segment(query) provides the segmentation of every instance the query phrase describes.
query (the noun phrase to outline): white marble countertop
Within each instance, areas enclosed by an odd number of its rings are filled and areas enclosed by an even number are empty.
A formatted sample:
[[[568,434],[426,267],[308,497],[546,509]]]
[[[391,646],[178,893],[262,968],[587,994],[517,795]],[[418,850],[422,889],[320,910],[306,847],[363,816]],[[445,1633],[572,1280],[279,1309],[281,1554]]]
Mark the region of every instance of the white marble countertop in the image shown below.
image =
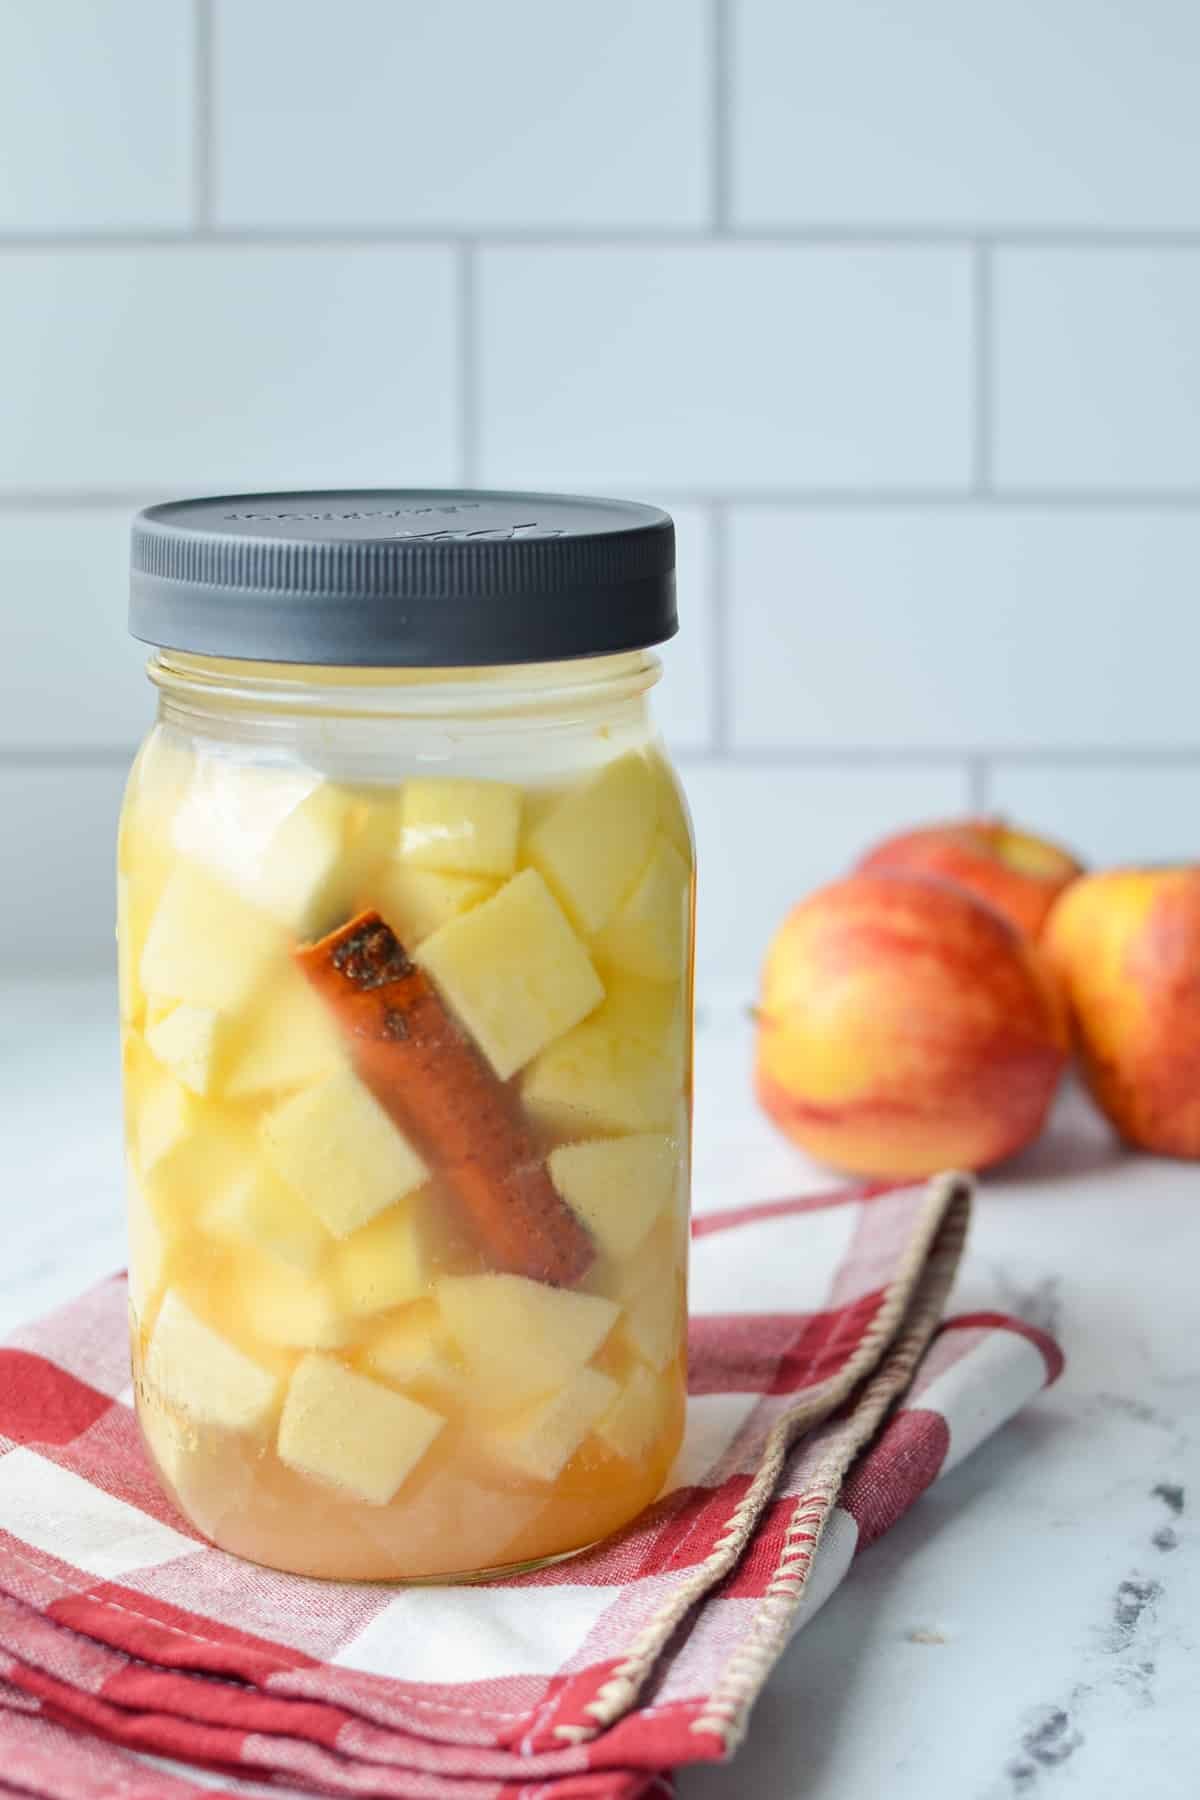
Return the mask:
[[[1069,1358],[1058,1386],[926,1496],[889,1536],[866,1553],[825,1609],[794,1643],[759,1706],[749,1739],[732,1766],[688,1772],[680,1781],[681,1800],[913,1800],[1195,1800],[1200,1783],[1200,1167],[1123,1156],[1079,1095],[1068,1095],[1043,1143],[983,1186],[959,1298],[963,1306],[1003,1305],[1058,1333]],[[0,1336],[124,1261],[117,1102],[117,1051],[110,983],[11,983],[0,989]],[[699,1204],[800,1192],[828,1182],[766,1127],[748,1093],[749,1031],[743,1004],[715,996],[703,1009],[698,1053],[697,1170]]]

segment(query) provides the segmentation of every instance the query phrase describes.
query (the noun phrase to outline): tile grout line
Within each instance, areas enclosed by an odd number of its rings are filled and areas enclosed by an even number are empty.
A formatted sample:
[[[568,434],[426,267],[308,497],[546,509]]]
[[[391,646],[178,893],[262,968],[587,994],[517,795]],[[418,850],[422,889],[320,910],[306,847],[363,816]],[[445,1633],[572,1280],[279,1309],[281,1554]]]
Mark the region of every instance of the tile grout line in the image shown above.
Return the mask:
[[[73,771],[99,769],[109,770],[127,768],[136,754],[137,746],[136,741],[127,747],[107,745],[93,746],[80,745],[47,747],[27,746],[0,747],[0,772],[7,770],[69,769]]]
[[[15,490],[0,494],[0,514],[23,511],[52,513],[61,511],[115,509],[137,509],[160,500],[176,497],[178,490],[170,488],[154,489],[147,487],[132,489],[66,489],[56,492]]]
[[[478,266],[476,248],[473,242],[464,239],[458,246],[456,259],[458,408],[459,456],[462,486],[478,486],[480,475],[480,436]]]
[[[720,766],[749,769],[824,768],[867,768],[893,766],[966,768],[969,775],[972,762],[986,767],[990,779],[997,765],[1061,767],[1191,768],[1200,764],[1200,743],[1160,747],[1089,745],[1021,748],[1000,746],[913,746],[909,744],[858,746],[798,746],[703,748],[679,748],[675,753],[679,760],[694,766]]]
[[[732,126],[732,25],[729,0],[710,0],[709,48],[711,57],[709,130],[710,138],[711,230],[714,237],[727,237],[731,230],[732,206],[731,182],[732,174],[731,130]]]
[[[212,226],[200,241],[191,227],[131,229],[0,230],[0,251],[170,248],[198,241],[236,248],[453,246],[467,238],[490,247],[562,249],[597,247],[671,249],[712,243],[713,225],[580,226],[465,228],[461,225],[342,227],[331,221],[303,226]],[[1093,251],[1136,250],[1193,252],[1200,248],[1200,231],[1107,231],[1070,228],[984,231],[967,223],[937,226],[864,223],[851,225],[738,226],[728,223],[720,235],[726,247],[859,249],[1008,248]],[[195,112],[212,114],[213,100],[212,36],[197,25],[195,37],[199,62]],[[211,184],[216,143],[210,132],[204,159],[205,186]],[[196,21],[211,19],[210,0],[194,0]],[[731,176],[729,144],[722,145],[723,184]],[[716,148],[710,145],[711,174],[717,163]],[[728,87],[728,56],[724,81]]]
[[[921,510],[1030,511],[1057,513],[1104,511],[1200,511],[1200,487],[1173,489],[1007,489],[977,494],[967,489],[918,489],[861,487],[857,489],[763,488],[722,490],[627,482],[622,485],[631,498],[642,494],[654,503],[735,509],[769,507],[813,511]],[[140,506],[175,494],[176,488],[157,488],[148,483],[138,486],[0,490],[0,511]]]
[[[977,816],[984,816],[989,812],[991,787],[991,771],[989,759],[985,755],[969,754],[965,765],[968,811]]]
[[[993,259],[991,247],[982,241],[972,247],[971,280],[972,289],[973,341],[972,393],[973,409],[971,458],[972,468],[971,491],[976,498],[987,496],[992,491],[992,438],[994,422],[994,400]]]
[[[708,601],[711,625],[711,662],[709,670],[709,697],[712,710],[709,738],[712,753],[721,758],[728,756],[732,733],[732,644],[729,585],[729,518],[722,501],[708,503],[706,525],[708,541]]]
[[[195,62],[193,81],[193,177],[192,186],[193,230],[206,237],[211,233],[213,220],[215,151],[213,108],[214,80],[214,0],[193,0],[193,47]]]

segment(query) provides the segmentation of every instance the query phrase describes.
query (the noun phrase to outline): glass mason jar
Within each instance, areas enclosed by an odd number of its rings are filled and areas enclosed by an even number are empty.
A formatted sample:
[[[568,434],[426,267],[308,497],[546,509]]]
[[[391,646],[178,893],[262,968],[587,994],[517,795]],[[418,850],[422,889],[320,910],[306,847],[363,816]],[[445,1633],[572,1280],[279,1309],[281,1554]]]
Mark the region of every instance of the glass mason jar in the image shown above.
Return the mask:
[[[575,1551],[624,1525],[659,1492],[683,1430],[692,1016],[693,849],[685,805],[646,708],[660,665],[647,648],[674,630],[672,525],[652,508],[522,495],[386,493],[265,496],[154,507],[134,524],[133,630],[150,643],[160,713],[130,777],[120,834],[118,931],[130,1218],[130,1316],[137,1413],[159,1477],[188,1520],[220,1546],[261,1563],[311,1575],[371,1579],[451,1578],[533,1563]]]

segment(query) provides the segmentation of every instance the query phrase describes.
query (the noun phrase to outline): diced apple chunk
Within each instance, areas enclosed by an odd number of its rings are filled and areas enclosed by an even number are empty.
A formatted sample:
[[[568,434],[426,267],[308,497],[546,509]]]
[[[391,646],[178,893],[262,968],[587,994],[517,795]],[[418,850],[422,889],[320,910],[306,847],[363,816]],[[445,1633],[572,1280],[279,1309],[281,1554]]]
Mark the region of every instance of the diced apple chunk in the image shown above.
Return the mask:
[[[522,1089],[527,1108],[546,1128],[565,1136],[578,1136],[593,1131],[641,1131],[668,1124],[672,1099],[667,1076],[651,1050],[623,1042],[589,1021],[544,1053],[532,1067]]]
[[[507,1079],[550,1043],[584,1018],[604,999],[604,989],[587,953],[540,876],[529,868],[507,883],[494,897],[442,927],[422,945],[417,957],[503,1081]]]
[[[673,770],[667,760],[657,753],[652,753],[648,760],[656,791],[658,827],[688,865],[693,859],[693,835],[685,798]]]
[[[249,1431],[263,1426],[275,1402],[278,1383],[275,1374],[259,1365],[197,1317],[173,1288],[165,1295],[147,1350],[145,1364],[146,1380],[159,1397],[191,1421],[234,1431]]]
[[[623,1330],[627,1339],[639,1356],[655,1370],[662,1371],[679,1351],[681,1334],[681,1304],[676,1287],[672,1284],[659,1292],[648,1287],[630,1301],[623,1316]]]
[[[529,788],[525,792],[522,821],[523,838],[526,845],[557,806],[562,796],[560,787],[555,786]],[[527,859],[519,847],[517,860],[522,863]]]
[[[397,810],[393,790],[325,782],[303,803],[304,831],[311,841],[311,881],[304,902],[282,898],[274,909],[301,936],[314,940],[361,909],[378,872],[392,854],[397,830]],[[264,864],[279,860],[283,886],[294,893],[297,886],[293,848],[302,828],[298,820],[284,829],[292,833],[292,845],[282,834],[265,853]]]
[[[140,1320],[150,1307],[163,1279],[166,1261],[164,1237],[134,1170],[130,1167],[127,1171],[128,1212],[127,1217],[129,1259],[128,1278],[129,1294],[134,1313]]]
[[[499,782],[445,778],[407,781],[401,803],[400,857],[409,867],[463,874],[506,877],[514,872],[521,816],[521,789]]]
[[[684,1076],[677,990],[627,977],[610,982],[608,999],[599,1010],[541,1054],[523,1078],[524,1103],[543,1124],[561,1136],[582,1137],[594,1132],[650,1132],[672,1127]]]
[[[683,974],[688,928],[689,894],[689,871],[677,850],[661,836],[642,874],[598,939],[596,947],[606,960],[634,974],[656,982],[677,982]]]
[[[143,1179],[149,1178],[163,1161],[183,1144],[195,1129],[199,1112],[193,1097],[172,1075],[162,1074],[134,1095],[134,1139],[139,1173]]]
[[[343,856],[348,820],[348,795],[306,768],[243,763],[221,755],[198,758],[187,797],[174,822],[177,846],[215,877],[292,933],[321,932],[337,909],[345,866]]]
[[[656,1371],[661,1371],[679,1353],[685,1328],[686,1237],[683,1217],[665,1211],[636,1253],[618,1268],[618,1294],[623,1307],[619,1340]]]
[[[686,1217],[674,1210],[661,1214],[651,1232],[639,1247],[638,1254],[626,1261],[620,1273],[618,1298],[626,1303],[648,1289],[661,1291],[678,1284],[681,1273],[685,1273],[689,1238]]]
[[[379,872],[393,858],[398,834],[398,803],[395,788],[364,785],[359,787],[343,786],[340,790],[345,803],[345,826],[341,872],[334,891],[342,906],[342,917],[348,917],[374,904],[372,894]]]
[[[462,1382],[462,1372],[453,1358],[437,1304],[427,1299],[414,1302],[381,1327],[367,1349],[367,1361],[374,1372],[399,1386],[430,1385],[437,1387],[456,1387]]]
[[[232,1011],[244,1003],[278,963],[282,950],[278,926],[192,864],[180,861],[171,872],[151,922],[141,960],[141,986],[147,994],[170,996],[198,1008]]]
[[[211,860],[240,892],[295,936],[314,940],[355,912],[361,895],[394,847],[397,826],[395,801],[391,792],[351,787],[323,780],[310,771],[248,770],[234,770],[213,820],[197,826],[197,836],[205,839],[208,856],[198,847],[198,861]]]
[[[302,1358],[292,1377],[284,1405],[278,1437],[278,1454],[284,1463],[301,1474],[333,1484],[371,1505],[387,1505],[422,1459],[446,1422],[439,1414],[324,1355],[315,1352]]]
[[[208,1095],[216,1086],[222,1053],[229,1036],[229,1025],[224,1015],[210,1008],[200,1008],[181,1002],[146,1030],[146,1042],[153,1055],[174,1073],[184,1086],[197,1095]]]
[[[195,767],[192,753],[176,745],[160,726],[148,737],[129,777],[118,837],[118,927],[120,982],[124,1023],[141,1024],[144,997],[140,976],[143,952],[152,920],[177,855],[174,840],[174,816]]]
[[[231,1052],[223,1091],[228,1098],[239,1099],[314,1083],[338,1069],[345,1061],[344,1045],[327,1011],[302,975],[285,964],[273,979],[248,1019],[244,1034]]]
[[[657,800],[653,778],[645,759],[634,751],[613,760],[588,779],[568,789],[528,838],[529,861],[543,874],[573,920],[587,933],[599,932],[634,885],[649,856],[655,827]]]
[[[633,1370],[611,1404],[595,1425],[596,1435],[618,1455],[639,1465],[655,1447],[662,1433],[666,1414],[666,1399],[662,1378],[639,1364]]]
[[[143,1108],[136,1163],[158,1220],[167,1228],[197,1222],[212,1199],[243,1178],[253,1161],[254,1140],[251,1134],[226,1117],[219,1109],[194,1098],[176,1082],[172,1084],[176,1092],[164,1094],[162,1085],[172,1080],[166,1076],[149,1094]],[[180,1105],[178,1096],[184,1096],[187,1105]]]
[[[367,903],[380,913],[407,950],[411,951],[444,925],[474,908],[497,893],[497,881],[487,877],[445,874],[392,862],[380,871],[373,890],[365,897]]]
[[[674,1197],[677,1183],[677,1148],[673,1140],[665,1134],[644,1134],[565,1145],[550,1153],[549,1169],[556,1188],[584,1223],[603,1252],[618,1259],[633,1252]]]
[[[515,1407],[556,1389],[588,1362],[612,1330],[620,1310],[610,1299],[548,1286],[513,1274],[491,1273],[481,1275],[445,1277],[438,1283],[437,1296],[442,1315],[466,1362],[473,1392],[482,1402]]]
[[[487,1452],[537,1481],[553,1482],[590,1433],[598,1419],[612,1407],[619,1394],[617,1383],[597,1370],[584,1367],[558,1391],[522,1413],[491,1426],[483,1435]]]
[[[668,1055],[677,1052],[681,1037],[681,1009],[678,991],[658,983],[648,982],[623,971],[606,971],[607,1004],[603,1015],[614,1031],[631,1041]]]
[[[343,866],[343,850],[347,819],[346,797],[333,785],[321,783],[283,818],[263,846],[256,874],[248,890],[255,903],[294,933],[318,936],[331,924],[340,909],[337,888],[346,878]]]
[[[130,876],[118,872],[117,885],[118,996],[120,1019],[124,1025],[137,1024],[143,999],[138,980],[138,963],[141,948],[134,943],[133,908]]]
[[[416,1300],[426,1291],[428,1283],[417,1225],[411,1205],[405,1203],[390,1208],[342,1242],[337,1253],[335,1278],[343,1306],[353,1315],[367,1315]]]
[[[176,817],[195,774],[196,761],[192,751],[160,725],[149,734],[135,760],[127,785],[118,843],[118,867],[127,874],[135,871],[138,887],[148,881],[158,887],[175,850],[174,835]]]
[[[351,1070],[343,1069],[281,1104],[262,1121],[262,1136],[266,1155],[277,1173],[303,1197],[332,1234],[343,1239],[422,1184],[428,1174],[423,1161],[379,1104]]]
[[[353,1322],[343,1311],[333,1282],[321,1272],[312,1274],[243,1250],[238,1258],[234,1280],[234,1301],[242,1331],[265,1344],[284,1349],[335,1348],[347,1342],[353,1331]]]
[[[217,1239],[239,1245],[249,1245],[265,1256],[310,1274],[321,1264],[332,1246],[330,1234],[302,1197],[269,1168],[257,1162],[240,1169],[232,1181],[215,1191],[201,1213],[201,1225]]]

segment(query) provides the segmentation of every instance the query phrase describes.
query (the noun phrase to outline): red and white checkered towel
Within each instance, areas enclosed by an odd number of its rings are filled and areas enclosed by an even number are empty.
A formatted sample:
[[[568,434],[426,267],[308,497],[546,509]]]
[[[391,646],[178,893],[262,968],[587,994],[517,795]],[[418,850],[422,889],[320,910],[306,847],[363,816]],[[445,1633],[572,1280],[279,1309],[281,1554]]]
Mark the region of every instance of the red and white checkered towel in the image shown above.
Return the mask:
[[[109,1281],[0,1348],[0,1793],[172,1800],[205,1794],[342,1794],[458,1800],[621,1800],[670,1793],[669,1769],[729,1755],[745,1730],[754,1700],[789,1639],[843,1578],[856,1551],[887,1529],[930,1484],[1054,1378],[1062,1361],[1052,1340],[1019,1322],[989,1313],[939,1323],[967,1229],[969,1184],[946,1177],[927,1185],[770,1203],[701,1217],[695,1228],[689,1419],[685,1444],[665,1496],[621,1535],[569,1563],[481,1586],[396,1588],[319,1582],[261,1570],[205,1545],[159,1493],[142,1453],[129,1400],[124,1278]]]

